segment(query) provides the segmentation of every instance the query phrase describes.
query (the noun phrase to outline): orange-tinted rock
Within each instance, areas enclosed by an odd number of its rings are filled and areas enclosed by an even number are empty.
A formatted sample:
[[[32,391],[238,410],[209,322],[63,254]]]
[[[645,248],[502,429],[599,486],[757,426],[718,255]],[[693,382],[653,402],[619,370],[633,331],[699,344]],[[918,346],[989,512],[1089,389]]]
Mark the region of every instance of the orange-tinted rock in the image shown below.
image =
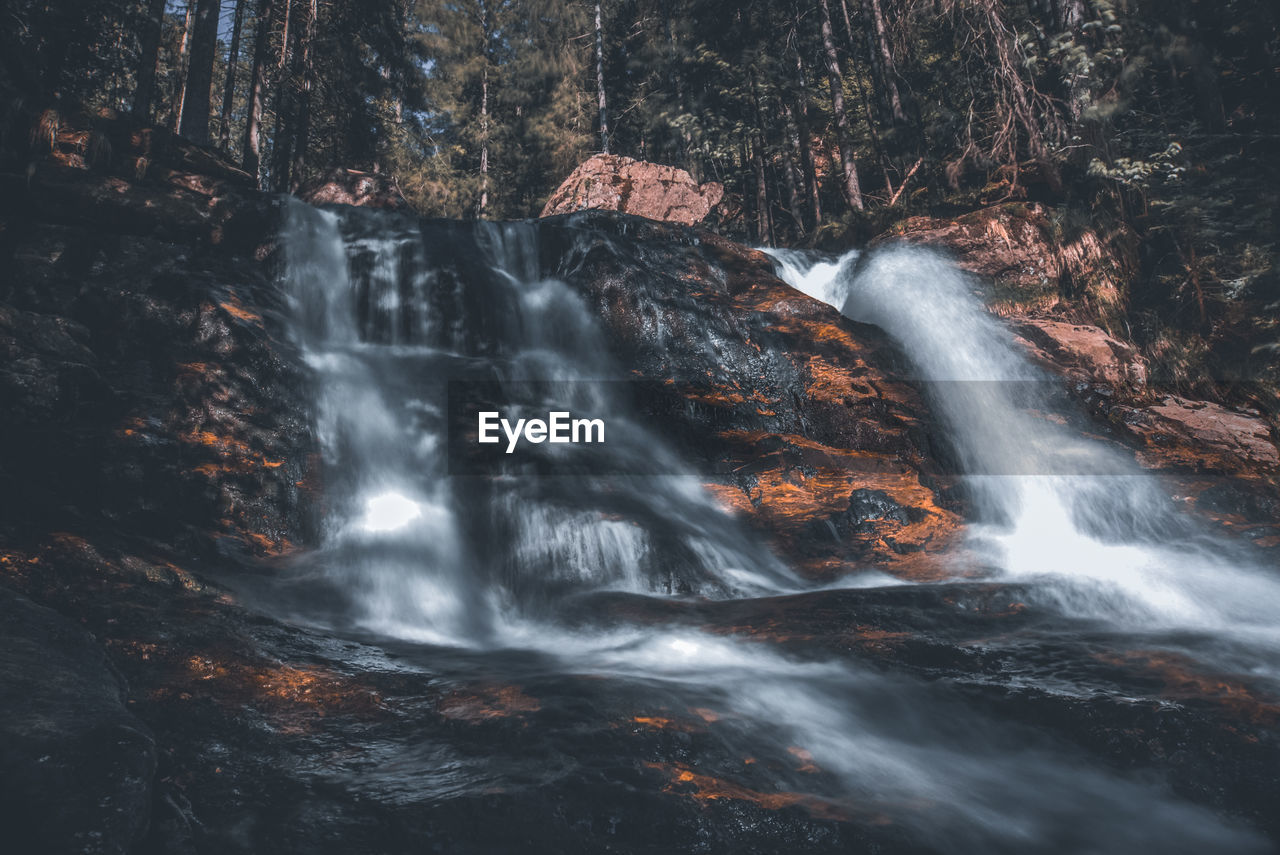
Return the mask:
[[[581,164],[552,194],[541,213],[543,217],[589,209],[597,209],[630,214],[650,219],[691,225],[703,221],[724,198],[724,186],[716,182],[698,184],[686,170],[614,155],[598,154]]]
[[[336,204],[387,209],[406,209],[408,205],[393,177],[387,174],[367,172],[338,168],[330,170],[321,177],[303,184],[296,193],[299,198],[311,204]]]
[[[1211,402],[1195,401],[1175,396],[1166,396],[1157,405],[1141,408],[1116,407],[1111,413],[1129,432],[1145,443],[1147,451],[1142,457],[1152,465],[1180,465],[1194,469],[1239,474],[1273,473],[1280,465],[1280,455],[1268,422],[1259,415],[1231,410]]]
[[[1075,378],[1090,383],[1140,392],[1146,387],[1147,373],[1145,362],[1138,354],[1135,348],[1108,335],[1105,330],[1093,325],[1038,319],[1021,319],[1012,324],[1021,342],[1031,349],[1034,355],[1057,366]]]

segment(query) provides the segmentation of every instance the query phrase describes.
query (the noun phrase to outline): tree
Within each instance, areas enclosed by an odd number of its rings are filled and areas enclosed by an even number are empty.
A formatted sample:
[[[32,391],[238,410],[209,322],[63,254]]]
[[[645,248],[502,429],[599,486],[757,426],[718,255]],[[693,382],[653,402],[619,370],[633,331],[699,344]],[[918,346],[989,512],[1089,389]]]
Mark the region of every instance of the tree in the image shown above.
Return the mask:
[[[149,120],[155,97],[155,85],[165,8],[166,4],[165,0],[150,0],[141,33],[140,45],[132,112],[143,121]]]
[[[261,124],[266,92],[266,79],[272,24],[276,7],[273,0],[259,0],[255,18],[255,39],[243,144],[243,168],[255,178],[259,176],[261,160]]]
[[[225,151],[229,147],[230,137],[230,119],[234,101],[236,73],[238,64],[240,43],[246,0],[235,0],[233,28],[226,70],[219,131],[219,147]]]
[[[607,114],[607,99],[604,72],[604,45],[601,2],[597,0],[595,4],[595,17],[594,22],[596,61],[596,80],[599,115],[599,130],[601,142],[601,152],[609,154],[609,132]]]
[[[828,0],[820,0],[822,41],[827,63],[833,113],[835,121],[836,137],[844,179],[843,190],[847,202],[854,210],[863,210],[864,206],[850,138],[850,126],[845,108],[843,89],[844,77],[835,45]]]
[[[195,0],[194,26],[192,31],[189,60],[181,118],[181,134],[194,142],[208,145],[213,74],[216,52],[220,6],[218,0]]]

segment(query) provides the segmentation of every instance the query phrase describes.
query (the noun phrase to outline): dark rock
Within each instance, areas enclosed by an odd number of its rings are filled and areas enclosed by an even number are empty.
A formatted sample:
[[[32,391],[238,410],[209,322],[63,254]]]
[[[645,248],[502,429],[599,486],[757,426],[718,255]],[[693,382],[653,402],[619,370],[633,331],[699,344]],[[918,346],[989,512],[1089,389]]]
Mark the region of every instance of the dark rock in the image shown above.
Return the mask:
[[[0,818],[7,851],[96,855],[126,855],[146,831],[151,808],[152,779],[156,766],[156,747],[150,731],[125,707],[126,688],[122,679],[90,635],[52,611],[0,587]]]
[[[870,564],[907,577],[929,577],[941,570],[929,560],[953,545],[960,531],[959,516],[942,506],[937,490],[941,482],[926,428],[930,417],[916,389],[893,378],[897,353],[880,330],[848,320],[835,310],[788,287],[775,277],[769,256],[706,232],[647,220],[588,212],[543,222],[539,236],[552,273],[581,288],[601,321],[622,365],[667,394],[663,430],[682,444],[689,459],[706,461],[707,489],[770,538],[775,550],[803,574],[829,579]],[[852,489],[878,490],[906,512],[906,523],[861,527],[835,539],[825,530],[827,521],[847,510]]]

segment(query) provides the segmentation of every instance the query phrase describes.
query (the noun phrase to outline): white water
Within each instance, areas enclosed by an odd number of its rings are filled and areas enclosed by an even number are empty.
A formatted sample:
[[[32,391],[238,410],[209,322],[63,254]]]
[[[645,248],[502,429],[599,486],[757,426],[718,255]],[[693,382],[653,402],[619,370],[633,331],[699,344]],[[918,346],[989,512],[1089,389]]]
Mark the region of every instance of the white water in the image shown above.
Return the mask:
[[[610,360],[598,326],[579,295],[560,280],[540,277],[534,229],[526,224],[477,223],[466,239],[479,258],[474,282],[432,263],[415,222],[358,218],[344,224],[335,213],[292,202],[286,231],[287,277],[306,359],[318,374],[317,428],[335,507],[327,520],[324,548],[329,577],[358,601],[357,624],[377,632],[446,644],[500,644],[500,625],[539,608],[560,589],[698,593],[719,596],[782,591],[796,581],[700,488],[695,477],[660,474],[563,479],[515,476],[497,491],[475,479],[449,477],[444,382],[457,376],[515,384],[536,382],[547,407],[608,419],[607,452],[623,472],[679,472],[663,441],[635,423],[610,397],[608,381],[625,377]],[[610,493],[640,506],[633,519],[621,520],[604,506]],[[490,527],[496,537],[476,536],[476,527]]]
[[[416,222],[366,214],[338,215],[293,203],[284,237],[298,339],[317,379],[317,435],[325,457],[327,513],[323,548],[307,558],[358,628],[381,635],[492,652],[521,648],[551,656],[564,672],[636,683],[686,706],[712,706],[729,722],[718,731],[727,756],[786,756],[801,747],[842,785],[830,798],[867,814],[884,813],[936,851],[1244,852],[1257,850],[1255,839],[1157,790],[1079,761],[1031,733],[987,720],[938,687],[886,677],[845,663],[797,661],[760,645],[685,629],[615,622],[569,630],[558,619],[560,606],[585,593],[620,590],[653,598],[740,598],[792,591],[800,584],[689,476],[530,478],[517,472],[481,479],[451,476],[444,446],[444,381],[457,376],[540,381],[549,397],[567,410],[607,412],[614,453],[634,472],[647,459],[655,473],[680,470],[661,439],[632,424],[605,388],[580,381],[620,377],[587,305],[569,285],[542,275],[532,226],[477,224],[445,258],[435,259]],[[1010,500],[1002,486],[984,492],[1008,520],[985,533],[1009,564],[1019,560],[1019,532],[1034,509],[1034,490]],[[856,283],[833,266],[809,271],[807,286],[831,301]],[[960,399],[955,410],[963,419],[989,418]],[[936,348],[923,326],[905,345]],[[978,463],[993,452],[979,443],[971,452]],[[872,319],[878,300],[867,293],[863,304]],[[966,357],[980,376],[981,349]]]
[[[1113,620],[1126,629],[1191,630],[1256,647],[1249,670],[1272,677],[1280,673],[1272,664],[1280,646],[1280,587],[1275,574],[1254,566],[1237,545],[1209,537],[1176,509],[1158,481],[1113,449],[1043,417],[1053,411],[1043,374],[1028,361],[1004,326],[986,311],[971,279],[939,254],[918,248],[898,247],[876,252],[863,261],[855,250],[837,262],[806,260],[803,253],[775,251],[781,276],[792,286],[833,305],[849,318],[881,327],[901,346],[945,422],[981,522],[973,528],[973,542],[1006,579],[1038,581],[1040,593],[1068,614]]]

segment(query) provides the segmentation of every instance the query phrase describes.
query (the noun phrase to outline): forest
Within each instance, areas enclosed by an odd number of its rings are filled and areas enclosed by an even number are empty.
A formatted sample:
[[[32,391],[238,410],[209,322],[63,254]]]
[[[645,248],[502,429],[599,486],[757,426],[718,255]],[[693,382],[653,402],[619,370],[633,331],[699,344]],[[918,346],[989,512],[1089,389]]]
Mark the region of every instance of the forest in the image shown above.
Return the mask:
[[[502,219],[536,216],[551,191],[589,154],[602,151],[684,168],[697,180],[722,182],[729,193],[716,213],[721,229],[759,244],[846,247],[914,214],[954,215],[986,205],[1022,200],[1058,202],[1054,227],[1067,235],[1087,224],[1136,234],[1142,267],[1125,317],[1097,309],[1104,326],[1141,341],[1174,385],[1213,395],[1216,383],[1275,379],[1275,173],[1280,75],[1275,63],[1280,12],[1265,0],[797,0],[786,2],[468,0],[253,0],[6,2],[3,35],[6,158],[21,160],[68,115],[126,115],[216,148],[272,191],[287,192],[334,166],[389,173],[415,209],[433,216]]]

